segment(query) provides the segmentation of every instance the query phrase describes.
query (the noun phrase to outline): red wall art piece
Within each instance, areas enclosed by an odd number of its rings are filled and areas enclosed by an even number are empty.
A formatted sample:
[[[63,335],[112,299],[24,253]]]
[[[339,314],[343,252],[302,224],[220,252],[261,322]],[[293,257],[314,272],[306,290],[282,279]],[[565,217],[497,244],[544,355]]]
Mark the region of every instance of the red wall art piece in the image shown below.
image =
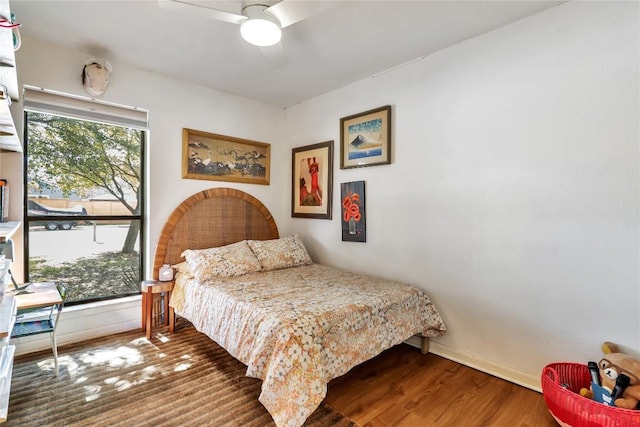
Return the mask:
[[[331,206],[333,195],[332,191],[333,181],[333,141],[324,142],[292,149],[292,208],[291,213],[292,217],[324,219],[331,219],[332,215]]]
[[[341,197],[342,215],[341,219],[342,231],[342,241],[366,242],[365,209],[365,181],[355,181],[341,184]]]

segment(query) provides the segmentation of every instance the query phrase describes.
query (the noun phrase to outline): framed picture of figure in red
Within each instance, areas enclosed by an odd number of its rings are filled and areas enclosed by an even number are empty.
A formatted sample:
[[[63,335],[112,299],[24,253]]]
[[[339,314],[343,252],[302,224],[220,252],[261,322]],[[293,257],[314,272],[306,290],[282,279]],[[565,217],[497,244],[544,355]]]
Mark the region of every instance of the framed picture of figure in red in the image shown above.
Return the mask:
[[[291,213],[292,217],[324,219],[332,219],[332,211],[333,159],[333,141],[319,143],[300,147],[292,148],[292,206]]]
[[[366,215],[365,208],[365,181],[355,181],[353,182],[341,183],[341,211],[342,241],[366,242],[366,226],[365,219]]]

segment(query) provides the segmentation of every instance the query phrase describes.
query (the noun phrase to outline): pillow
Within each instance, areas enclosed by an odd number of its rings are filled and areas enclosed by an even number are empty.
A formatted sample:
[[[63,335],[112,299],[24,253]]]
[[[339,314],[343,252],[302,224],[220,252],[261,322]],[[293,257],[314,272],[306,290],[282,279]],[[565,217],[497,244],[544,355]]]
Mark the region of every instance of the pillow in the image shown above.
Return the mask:
[[[278,239],[268,240],[248,240],[247,243],[259,261],[263,271],[266,271],[291,267],[296,266],[313,264],[313,262],[308,254],[304,245],[297,234],[292,236]]]
[[[182,253],[191,269],[194,276],[197,280],[202,282],[222,277],[231,277],[238,276],[253,272],[260,271],[261,266],[258,260],[249,247],[246,241],[241,241],[236,243],[220,247],[198,250],[186,250]]]
[[[184,261],[177,264],[172,265],[172,266],[176,271],[176,273],[180,273],[184,275],[185,277],[189,278],[193,278],[194,276],[190,266],[189,265],[186,261]]]

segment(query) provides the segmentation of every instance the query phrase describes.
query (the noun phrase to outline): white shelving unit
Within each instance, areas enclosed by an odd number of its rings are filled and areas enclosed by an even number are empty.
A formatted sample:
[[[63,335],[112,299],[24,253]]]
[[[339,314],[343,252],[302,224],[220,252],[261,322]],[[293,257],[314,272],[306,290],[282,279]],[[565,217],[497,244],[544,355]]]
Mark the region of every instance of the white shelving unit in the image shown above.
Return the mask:
[[[0,422],[5,422],[7,419],[13,365],[15,346],[10,344],[11,334],[16,318],[16,301],[13,295],[9,294],[3,294],[0,298]]]
[[[12,29],[0,27],[0,152],[22,152],[22,148],[10,109],[11,102],[19,100],[19,92]],[[4,423],[7,419],[13,367],[15,346],[10,344],[11,334],[16,320],[17,302],[13,294],[0,294],[0,423]],[[19,221],[0,223],[0,242],[8,242],[21,225]],[[11,14],[9,0],[0,0],[0,18],[11,20]]]
[[[13,39],[13,30],[10,28],[4,28],[0,27],[0,151],[9,151],[22,152],[22,148],[10,109],[11,102],[19,100],[19,93],[16,64]],[[0,18],[10,20],[11,16],[10,5],[8,0],[0,0]]]

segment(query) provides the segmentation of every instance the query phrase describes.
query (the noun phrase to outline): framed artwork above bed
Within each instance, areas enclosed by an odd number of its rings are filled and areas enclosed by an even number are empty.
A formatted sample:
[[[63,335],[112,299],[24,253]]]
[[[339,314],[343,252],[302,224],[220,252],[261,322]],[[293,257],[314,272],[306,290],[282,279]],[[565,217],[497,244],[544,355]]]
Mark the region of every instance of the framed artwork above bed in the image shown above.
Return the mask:
[[[188,179],[195,179],[260,184],[268,185],[270,178],[270,144],[195,130],[183,128],[182,167],[182,177]]]
[[[333,140],[321,143],[298,147],[292,149],[292,206],[291,213],[292,217],[327,219],[332,219],[333,153]]]
[[[388,105],[339,119],[340,121],[340,168],[345,169],[390,164],[391,160],[391,106]]]

